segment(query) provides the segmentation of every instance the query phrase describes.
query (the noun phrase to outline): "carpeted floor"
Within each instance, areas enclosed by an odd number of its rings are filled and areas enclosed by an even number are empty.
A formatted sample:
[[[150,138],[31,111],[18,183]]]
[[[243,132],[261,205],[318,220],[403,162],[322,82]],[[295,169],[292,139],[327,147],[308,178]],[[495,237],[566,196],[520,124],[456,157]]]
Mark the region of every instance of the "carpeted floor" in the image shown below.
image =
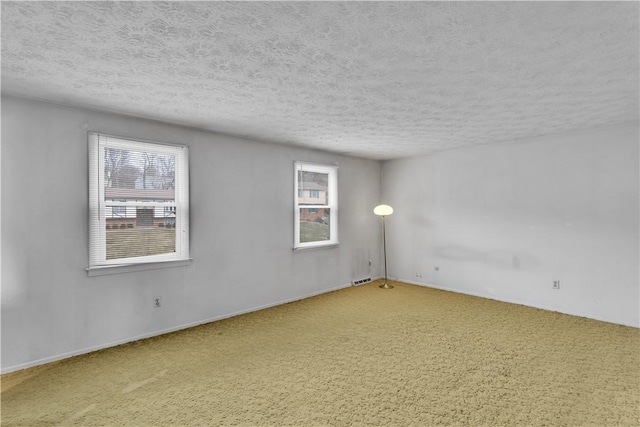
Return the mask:
[[[495,426],[640,426],[640,333],[637,329],[433,289],[397,283],[394,290],[381,290],[373,283],[113,348],[2,376],[1,415],[2,426],[42,426],[75,425],[98,426],[283,426],[423,426],[442,425]]]

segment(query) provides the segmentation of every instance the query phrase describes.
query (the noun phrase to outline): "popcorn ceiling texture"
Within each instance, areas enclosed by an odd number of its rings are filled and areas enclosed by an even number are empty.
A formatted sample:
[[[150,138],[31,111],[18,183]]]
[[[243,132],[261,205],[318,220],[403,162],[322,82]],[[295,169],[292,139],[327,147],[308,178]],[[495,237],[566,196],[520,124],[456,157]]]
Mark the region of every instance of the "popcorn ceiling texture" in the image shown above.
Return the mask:
[[[119,112],[279,143],[294,144],[376,159],[394,158],[440,150],[638,120],[639,104],[638,2],[149,2],[2,2],[2,92],[9,94]]]
[[[398,283],[394,290],[380,290],[376,282],[300,301],[22,371],[2,375],[2,426],[15,426],[273,426],[581,426],[638,426],[640,415],[640,345],[638,329],[454,293]]]

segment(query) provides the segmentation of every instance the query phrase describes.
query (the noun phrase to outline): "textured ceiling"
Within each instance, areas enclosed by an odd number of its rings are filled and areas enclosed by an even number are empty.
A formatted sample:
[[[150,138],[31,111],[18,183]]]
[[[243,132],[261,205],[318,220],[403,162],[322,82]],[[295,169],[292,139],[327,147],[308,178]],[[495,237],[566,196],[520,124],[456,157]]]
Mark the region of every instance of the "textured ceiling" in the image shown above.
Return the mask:
[[[128,2],[2,2],[2,93],[113,111],[268,141],[305,146],[376,159],[396,158],[451,148],[505,141],[568,130],[590,128],[639,119],[639,3],[633,2]]]

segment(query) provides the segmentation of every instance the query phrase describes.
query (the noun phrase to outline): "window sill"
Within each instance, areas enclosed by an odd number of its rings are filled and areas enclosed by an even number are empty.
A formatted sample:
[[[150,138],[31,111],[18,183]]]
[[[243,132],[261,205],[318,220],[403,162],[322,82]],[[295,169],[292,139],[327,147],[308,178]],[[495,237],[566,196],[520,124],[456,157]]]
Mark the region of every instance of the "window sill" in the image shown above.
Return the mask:
[[[134,264],[122,265],[111,265],[85,268],[89,277],[98,276],[117,274],[123,273],[143,271],[166,268],[186,266],[190,265],[193,259],[191,258],[185,260],[179,260],[158,262]]]
[[[335,248],[339,246],[339,242],[335,242],[337,243],[333,243],[322,245],[308,246],[298,247],[294,247],[293,250],[295,252],[299,252],[311,250],[326,249],[331,248]]]

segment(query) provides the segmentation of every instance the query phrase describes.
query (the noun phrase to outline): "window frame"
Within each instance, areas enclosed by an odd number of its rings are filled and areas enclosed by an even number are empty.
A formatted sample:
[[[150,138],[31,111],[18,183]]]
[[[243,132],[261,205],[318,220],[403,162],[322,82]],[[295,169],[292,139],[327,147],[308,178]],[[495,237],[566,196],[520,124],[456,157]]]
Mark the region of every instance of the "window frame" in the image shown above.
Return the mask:
[[[88,132],[89,176],[89,265],[86,269],[90,276],[173,266],[178,265],[187,265],[191,260],[189,253],[189,146],[115,136],[97,132]],[[105,170],[105,147],[161,154],[169,154],[175,156],[174,186],[175,196],[174,204],[176,208],[176,225],[175,252],[162,254],[112,259],[106,258],[106,207],[112,203],[105,202]],[[161,202],[118,201],[117,206],[134,207],[142,205],[152,207],[167,206]]]
[[[321,164],[302,161],[294,161],[294,244],[293,249],[295,250],[336,246],[339,244],[338,237],[338,165],[333,165]],[[311,209],[328,209],[330,213],[329,234],[329,240],[316,241],[312,242],[300,242],[300,212],[302,208]],[[299,205],[298,202],[300,188],[299,190],[298,173],[300,171],[328,174],[327,191],[328,191],[327,204],[311,204]]]

